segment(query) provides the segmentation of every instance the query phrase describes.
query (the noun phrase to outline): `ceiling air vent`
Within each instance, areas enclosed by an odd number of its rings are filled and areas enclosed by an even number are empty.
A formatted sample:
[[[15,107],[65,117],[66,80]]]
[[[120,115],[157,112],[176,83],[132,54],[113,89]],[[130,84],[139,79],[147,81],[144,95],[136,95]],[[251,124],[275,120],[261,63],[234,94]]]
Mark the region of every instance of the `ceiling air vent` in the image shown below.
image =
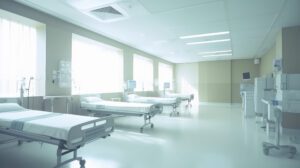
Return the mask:
[[[93,9],[89,11],[89,14],[104,22],[110,22],[126,18],[127,16],[126,12],[119,7],[118,5],[114,4],[113,5],[98,7],[100,8]]]

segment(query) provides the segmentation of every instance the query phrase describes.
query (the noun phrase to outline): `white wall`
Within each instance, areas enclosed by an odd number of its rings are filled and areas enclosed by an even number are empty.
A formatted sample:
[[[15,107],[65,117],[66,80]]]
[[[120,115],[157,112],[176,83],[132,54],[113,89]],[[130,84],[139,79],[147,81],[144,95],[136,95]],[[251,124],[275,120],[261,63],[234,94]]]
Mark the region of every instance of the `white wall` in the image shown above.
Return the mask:
[[[181,93],[190,93],[194,94],[195,97],[193,103],[197,104],[199,101],[199,96],[198,98],[199,92],[198,88],[199,84],[199,64],[197,63],[191,63],[187,64],[176,64],[175,73],[176,78],[175,82],[176,92]]]

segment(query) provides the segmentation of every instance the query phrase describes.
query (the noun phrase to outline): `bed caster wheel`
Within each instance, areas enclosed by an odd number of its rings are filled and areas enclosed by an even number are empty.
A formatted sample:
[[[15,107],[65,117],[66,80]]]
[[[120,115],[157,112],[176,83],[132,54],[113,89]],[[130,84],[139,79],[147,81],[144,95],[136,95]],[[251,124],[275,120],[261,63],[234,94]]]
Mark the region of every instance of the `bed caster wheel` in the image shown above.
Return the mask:
[[[85,163],[87,162],[83,159],[79,161],[80,165],[80,168],[85,168]]]
[[[291,153],[290,153],[288,157],[289,159],[293,159],[295,155]]]
[[[152,125],[149,127],[154,128],[154,124],[150,124]]]
[[[21,146],[23,143],[23,141],[19,140],[18,141],[18,146]]]
[[[291,159],[294,158],[295,154],[297,153],[297,149],[295,147],[291,147],[290,150],[289,154],[290,154],[289,158]]]
[[[265,148],[269,149],[269,147],[273,146],[273,145],[267,142],[263,142],[262,145],[265,150]]]
[[[292,147],[291,149],[290,147],[290,152],[294,154],[298,153],[297,152],[297,151],[296,147]]]
[[[267,148],[263,148],[263,152],[267,157],[269,154],[269,149]]]

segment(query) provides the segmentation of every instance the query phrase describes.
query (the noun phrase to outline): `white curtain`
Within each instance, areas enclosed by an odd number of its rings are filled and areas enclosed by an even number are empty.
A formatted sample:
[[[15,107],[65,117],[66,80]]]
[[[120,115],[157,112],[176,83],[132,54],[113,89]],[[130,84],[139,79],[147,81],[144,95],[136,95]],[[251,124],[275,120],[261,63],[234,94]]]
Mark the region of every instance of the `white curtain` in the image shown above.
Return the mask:
[[[36,74],[36,68],[37,46],[37,32],[35,27],[28,26],[21,23],[16,22],[2,18],[0,18],[0,97],[12,97],[19,96],[19,91],[18,86],[22,78],[30,79],[30,77],[35,78]],[[31,83],[31,88],[35,88],[34,83],[35,82]],[[31,94],[35,95],[34,90],[31,90]]]
[[[164,89],[164,83],[170,83],[170,88],[168,89],[172,90],[173,88],[173,69],[172,65],[165,64],[163,63],[159,63],[159,89],[162,90]]]
[[[73,35],[72,46],[72,94],[81,94],[98,93],[121,92],[123,91],[123,51],[120,49],[100,43],[96,41],[76,35]]]
[[[133,71],[133,77],[136,82],[136,91],[153,91],[153,60],[139,55],[134,54]]]

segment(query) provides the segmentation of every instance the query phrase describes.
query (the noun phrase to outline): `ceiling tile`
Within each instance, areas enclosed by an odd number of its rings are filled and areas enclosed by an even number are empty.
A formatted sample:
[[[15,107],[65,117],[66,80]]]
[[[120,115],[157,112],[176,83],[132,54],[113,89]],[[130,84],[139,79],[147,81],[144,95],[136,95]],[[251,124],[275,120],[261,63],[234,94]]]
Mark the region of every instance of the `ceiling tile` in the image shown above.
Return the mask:
[[[268,50],[274,43],[276,35],[282,27],[300,25],[300,0],[104,0],[107,1],[117,1],[126,7],[135,11],[128,19],[116,22],[104,23],[98,21],[84,14],[67,3],[73,1],[82,2],[82,0],[15,0],[19,2],[55,16],[67,21],[121,42],[131,46],[175,63],[208,60],[236,59],[237,58],[251,58],[259,56]],[[188,41],[197,41],[197,39],[187,40],[181,40],[178,36],[215,32],[230,31],[231,42],[222,44],[188,46],[184,43]],[[204,59],[195,54],[198,52],[225,50],[232,47],[234,56],[230,57]],[[95,2],[100,0],[86,0],[85,2]]]
[[[148,12],[154,13],[152,14],[156,13],[167,12],[175,10],[181,10],[185,8],[193,7],[199,5],[204,4],[208,2],[217,1],[215,0],[139,0],[144,7],[150,11]]]
[[[250,17],[259,18],[254,16],[261,16],[267,14],[273,14],[278,13],[285,0],[227,0],[227,8],[230,19],[242,19],[246,17]]]

